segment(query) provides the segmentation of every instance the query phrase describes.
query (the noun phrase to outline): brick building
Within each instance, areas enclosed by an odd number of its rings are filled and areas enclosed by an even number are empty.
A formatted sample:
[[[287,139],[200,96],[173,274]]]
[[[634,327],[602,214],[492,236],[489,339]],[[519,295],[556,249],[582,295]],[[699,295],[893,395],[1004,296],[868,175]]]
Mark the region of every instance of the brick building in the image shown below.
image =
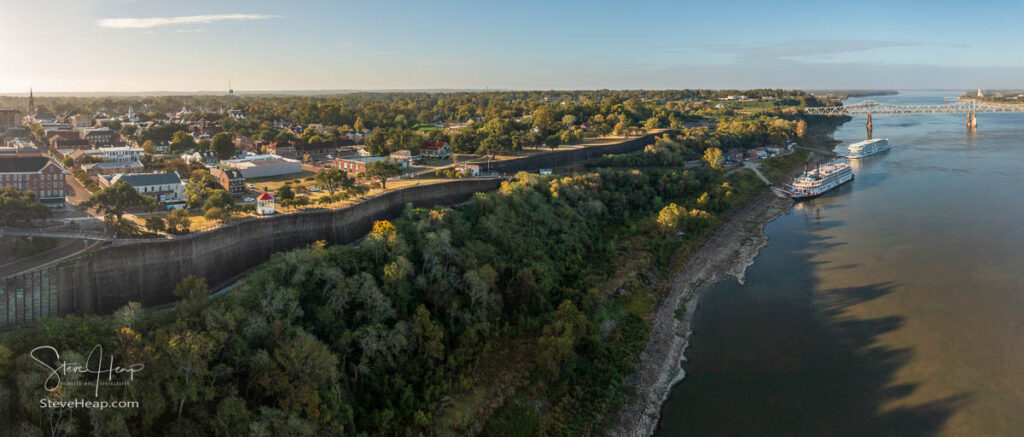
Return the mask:
[[[48,158],[39,156],[31,157],[14,156],[0,158],[0,187],[12,187],[19,190],[31,190],[39,196],[40,202],[52,206],[63,206],[65,195],[65,177],[66,171],[59,165]]]

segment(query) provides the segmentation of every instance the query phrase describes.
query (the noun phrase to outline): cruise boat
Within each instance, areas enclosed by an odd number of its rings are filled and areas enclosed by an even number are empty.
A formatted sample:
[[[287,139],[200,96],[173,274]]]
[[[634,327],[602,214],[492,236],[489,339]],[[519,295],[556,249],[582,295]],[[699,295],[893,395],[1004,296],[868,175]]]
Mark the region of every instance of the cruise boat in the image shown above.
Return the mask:
[[[855,143],[848,146],[849,154],[845,156],[848,158],[857,159],[861,158],[888,150],[891,148],[888,139],[876,138]]]
[[[795,178],[792,184],[784,187],[783,191],[793,199],[799,199],[815,197],[854,179],[853,173],[848,163],[841,159],[837,159],[815,169],[811,171],[807,171]]]

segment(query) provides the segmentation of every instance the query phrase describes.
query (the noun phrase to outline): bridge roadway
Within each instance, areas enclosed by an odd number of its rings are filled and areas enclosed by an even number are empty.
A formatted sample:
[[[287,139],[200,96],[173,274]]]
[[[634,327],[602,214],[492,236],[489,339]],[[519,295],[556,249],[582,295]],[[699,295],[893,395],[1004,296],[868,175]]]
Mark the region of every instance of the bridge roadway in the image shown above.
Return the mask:
[[[828,116],[870,114],[904,114],[927,113],[961,113],[966,114],[1008,112],[1024,112],[1024,104],[1005,104],[985,102],[973,99],[967,99],[946,104],[924,105],[902,105],[883,103],[872,100],[867,100],[850,105],[830,107],[811,107],[805,108],[805,113],[813,115],[824,115]]]

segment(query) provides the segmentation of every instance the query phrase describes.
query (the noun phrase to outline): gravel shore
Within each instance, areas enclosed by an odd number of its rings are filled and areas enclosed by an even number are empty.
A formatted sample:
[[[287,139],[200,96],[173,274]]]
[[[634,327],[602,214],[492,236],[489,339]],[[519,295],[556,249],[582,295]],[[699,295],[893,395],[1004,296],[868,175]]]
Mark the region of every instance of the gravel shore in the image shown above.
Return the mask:
[[[607,433],[614,436],[650,436],[658,426],[662,405],[675,384],[686,376],[681,366],[690,333],[691,319],[700,293],[711,285],[727,277],[735,277],[742,285],[746,268],[752,264],[760,251],[769,242],[763,231],[764,225],[787,212],[793,204],[792,200],[779,198],[769,191],[763,194],[737,213],[726,223],[693,255],[684,268],[672,277],[668,295],[657,309],[651,328],[651,335],[634,373],[626,382],[635,388],[636,398],[620,410],[618,424]]]

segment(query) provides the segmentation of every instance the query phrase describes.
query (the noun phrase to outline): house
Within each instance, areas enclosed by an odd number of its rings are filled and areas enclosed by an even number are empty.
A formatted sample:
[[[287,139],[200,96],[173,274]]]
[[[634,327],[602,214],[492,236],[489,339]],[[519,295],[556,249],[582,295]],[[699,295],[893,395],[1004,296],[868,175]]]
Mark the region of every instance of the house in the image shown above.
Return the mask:
[[[122,181],[127,183],[139,193],[151,197],[164,204],[171,206],[184,204],[185,200],[184,190],[186,188],[176,173],[146,173],[144,174],[118,174],[111,176],[104,176],[99,178],[100,185],[104,187],[112,186]]]
[[[380,156],[371,156],[367,157],[360,157],[340,158],[332,160],[328,165],[330,167],[339,169],[345,171],[350,176],[355,176],[365,171],[366,167],[370,163],[389,159],[388,157]]]
[[[28,190],[36,193],[41,203],[49,206],[60,207],[64,206],[65,190],[65,175],[67,171],[57,163],[45,157],[37,156],[1,156],[0,161],[0,187],[12,187],[18,190]]]
[[[211,175],[218,179],[222,187],[232,195],[240,195],[246,192],[245,182],[245,178],[239,170],[233,169],[223,169],[216,167],[210,169]]]
[[[244,112],[241,110],[237,109],[227,110],[227,115],[232,119],[236,121],[244,121],[246,117]]]
[[[182,154],[180,158],[187,163],[197,163],[206,166],[215,166],[220,162],[215,152],[209,151],[198,151],[191,154]]]
[[[729,149],[726,155],[729,159],[735,162],[742,162],[745,157],[745,153],[743,149],[733,148],[734,149]]]
[[[462,174],[467,174],[473,177],[479,176],[480,172],[480,166],[475,164],[459,164],[455,166],[456,171]]]
[[[421,149],[422,156],[434,159],[446,159],[450,157],[452,153],[452,148],[447,142],[439,141],[427,141],[422,144]]]
[[[222,168],[229,168],[239,170],[242,174],[244,178],[249,179],[300,173],[302,172],[302,162],[274,155],[256,155],[243,158],[221,161]]]
[[[260,215],[274,215],[274,197],[269,193],[264,192],[256,198],[257,204],[257,213]]]
[[[389,158],[395,162],[400,164],[401,168],[405,169],[409,167],[413,163],[417,162],[421,159],[421,155],[417,154],[414,155],[410,150],[400,150],[390,154]]]

